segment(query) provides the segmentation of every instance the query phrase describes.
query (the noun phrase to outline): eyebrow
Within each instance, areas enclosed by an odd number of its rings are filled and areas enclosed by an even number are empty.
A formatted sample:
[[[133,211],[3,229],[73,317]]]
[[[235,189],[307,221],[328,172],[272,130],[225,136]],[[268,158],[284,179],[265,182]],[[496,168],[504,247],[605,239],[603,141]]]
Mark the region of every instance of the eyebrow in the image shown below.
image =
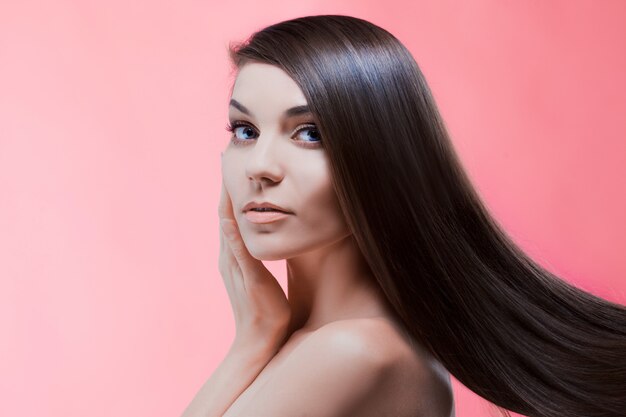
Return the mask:
[[[311,114],[311,111],[308,105],[300,105],[302,106],[297,106],[287,109],[284,113],[284,117],[292,117],[301,115],[306,114]],[[235,99],[231,99],[229,104],[237,109],[243,113],[248,115],[254,117],[248,109],[243,105],[236,100]]]

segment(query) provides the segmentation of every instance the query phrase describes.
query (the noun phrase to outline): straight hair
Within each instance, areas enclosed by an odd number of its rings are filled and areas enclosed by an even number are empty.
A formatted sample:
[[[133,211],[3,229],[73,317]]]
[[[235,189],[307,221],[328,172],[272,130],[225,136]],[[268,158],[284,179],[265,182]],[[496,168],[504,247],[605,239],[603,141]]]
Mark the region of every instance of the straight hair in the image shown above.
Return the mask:
[[[389,32],[363,19],[342,15],[315,15],[286,20],[257,31],[244,42],[231,42],[227,50],[235,71],[249,62],[272,64],[286,72],[301,88],[322,138],[322,144],[329,159],[333,185],[348,224],[378,284],[413,339],[426,348],[460,383],[495,405],[500,414],[510,417],[509,411],[532,417],[626,417],[626,308],[575,287],[534,262],[506,234],[487,211],[461,165],[424,76],[408,49]]]

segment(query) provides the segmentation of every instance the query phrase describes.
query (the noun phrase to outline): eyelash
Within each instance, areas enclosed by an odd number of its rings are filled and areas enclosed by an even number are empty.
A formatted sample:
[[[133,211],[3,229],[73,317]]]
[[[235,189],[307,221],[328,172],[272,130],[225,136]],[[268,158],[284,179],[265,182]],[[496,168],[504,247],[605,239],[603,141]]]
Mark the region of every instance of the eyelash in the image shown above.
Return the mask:
[[[248,127],[254,129],[250,124],[237,121],[231,123],[227,123],[225,129],[233,134],[231,141],[234,145],[239,146],[245,146],[243,142],[250,142],[250,140],[245,140],[237,139],[234,134],[234,130],[239,127]],[[321,145],[321,137],[320,140],[316,142],[304,142],[300,141],[299,146],[307,148],[319,148]],[[299,133],[303,130],[317,130],[315,124],[306,124],[301,126],[295,131],[295,135]]]

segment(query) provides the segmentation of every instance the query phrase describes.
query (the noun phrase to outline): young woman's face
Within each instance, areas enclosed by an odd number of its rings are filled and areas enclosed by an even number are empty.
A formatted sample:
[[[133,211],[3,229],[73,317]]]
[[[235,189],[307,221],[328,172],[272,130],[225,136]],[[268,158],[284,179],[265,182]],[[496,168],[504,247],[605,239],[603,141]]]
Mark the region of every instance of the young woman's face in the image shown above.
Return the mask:
[[[324,139],[317,130],[310,113],[285,114],[287,110],[300,106],[306,106],[307,102],[299,87],[283,70],[270,64],[247,63],[239,70],[233,89],[229,111],[229,123],[234,129],[229,143],[222,156],[222,172],[224,183],[232,201],[234,215],[245,243],[252,256],[261,260],[287,259],[326,246],[350,235],[349,229],[341,212],[331,181],[326,154],[321,143]],[[268,223],[254,223],[255,217],[263,221],[269,220],[266,215],[277,215],[273,213],[242,212],[248,202],[270,202],[292,213]]]

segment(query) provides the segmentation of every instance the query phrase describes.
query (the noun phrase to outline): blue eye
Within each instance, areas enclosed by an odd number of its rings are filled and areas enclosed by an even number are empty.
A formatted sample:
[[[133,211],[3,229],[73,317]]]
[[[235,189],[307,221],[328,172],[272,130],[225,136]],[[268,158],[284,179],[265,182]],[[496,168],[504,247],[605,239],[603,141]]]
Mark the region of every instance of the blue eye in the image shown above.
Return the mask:
[[[236,137],[236,133],[237,129],[242,128],[244,128],[241,130],[247,133],[253,132],[253,128],[246,124],[241,123],[237,122],[233,122],[232,124],[227,124],[226,129],[228,131],[233,132],[233,136]]]
[[[226,125],[226,130],[233,133],[230,141],[235,145],[245,145],[245,142],[252,142],[247,139],[253,139],[256,137],[245,137],[242,139],[237,136],[238,129],[241,128],[240,132],[245,135],[255,135],[255,130],[250,124],[237,121],[235,121]],[[311,148],[317,148],[321,147],[321,136],[315,124],[308,124],[300,125],[295,131],[294,136],[299,136],[301,132],[315,132],[309,137],[310,141],[305,139],[297,141],[300,146]]]
[[[312,143],[316,143],[321,141],[321,138],[319,132],[315,127],[315,125],[309,125],[309,127],[304,127],[298,130],[297,133],[298,134],[302,132],[309,131],[315,132],[315,133],[312,137],[313,140]]]

